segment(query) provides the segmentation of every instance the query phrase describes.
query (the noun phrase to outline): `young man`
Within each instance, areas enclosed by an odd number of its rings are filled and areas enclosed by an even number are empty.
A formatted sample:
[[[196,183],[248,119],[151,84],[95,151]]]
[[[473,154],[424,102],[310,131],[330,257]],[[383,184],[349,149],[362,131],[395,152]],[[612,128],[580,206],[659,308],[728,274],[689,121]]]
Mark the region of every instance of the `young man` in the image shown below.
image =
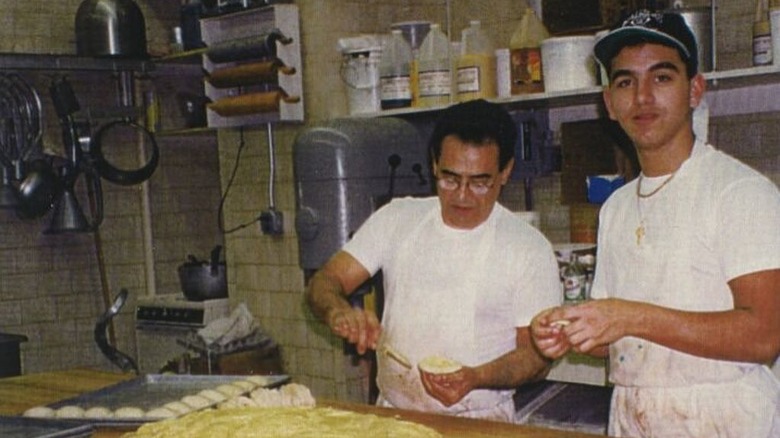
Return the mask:
[[[555,359],[572,350],[610,357],[610,381],[615,384],[608,434],[617,436],[732,437],[780,437],[780,384],[768,367],[780,353],[780,197],[776,185],[760,174],[693,136],[692,113],[705,91],[705,81],[697,70],[696,39],[679,14],[638,12],[596,43],[594,53],[611,78],[603,97],[610,117],[618,122],[635,144],[642,170],[639,177],[612,195],[601,209],[598,239],[598,260],[592,294],[596,299],[585,304],[542,312],[532,322],[533,339],[544,356]]]
[[[531,341],[528,325],[536,313],[560,302],[562,296],[555,257],[550,244],[542,234],[496,202],[503,185],[507,183],[512,169],[516,129],[510,115],[498,105],[480,100],[454,105],[443,112],[429,142],[438,197],[396,199],[372,215],[340,252],[312,277],[306,295],[313,312],[335,333],[356,344],[358,351],[377,349],[379,405],[506,421],[515,416],[512,396],[517,385],[544,376],[550,362],[538,354]],[[350,307],[345,297],[379,270],[383,271],[385,298],[381,327],[373,313]],[[457,371],[441,375],[419,372],[416,365],[428,356],[444,356],[464,365]],[[389,349],[407,358],[412,365],[406,367],[385,352]]]

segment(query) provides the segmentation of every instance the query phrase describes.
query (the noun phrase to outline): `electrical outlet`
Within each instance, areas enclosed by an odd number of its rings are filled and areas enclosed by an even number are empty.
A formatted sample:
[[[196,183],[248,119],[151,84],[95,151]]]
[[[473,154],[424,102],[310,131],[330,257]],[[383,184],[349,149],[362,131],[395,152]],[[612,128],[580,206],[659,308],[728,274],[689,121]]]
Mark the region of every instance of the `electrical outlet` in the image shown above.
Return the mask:
[[[279,235],[283,234],[283,213],[274,209],[271,209],[261,212],[259,220],[260,220],[260,227],[263,234],[270,235]]]

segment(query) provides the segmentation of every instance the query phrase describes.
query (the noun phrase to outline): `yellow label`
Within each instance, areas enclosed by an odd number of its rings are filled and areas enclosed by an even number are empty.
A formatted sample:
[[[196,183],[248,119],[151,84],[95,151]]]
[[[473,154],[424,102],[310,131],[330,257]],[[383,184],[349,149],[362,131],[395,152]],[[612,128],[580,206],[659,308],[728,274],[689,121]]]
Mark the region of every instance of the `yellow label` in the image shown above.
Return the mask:
[[[457,64],[457,85],[458,101],[464,101],[482,98],[489,98],[496,97],[497,93],[496,80],[496,61],[495,56],[484,54],[466,54],[461,57]]]

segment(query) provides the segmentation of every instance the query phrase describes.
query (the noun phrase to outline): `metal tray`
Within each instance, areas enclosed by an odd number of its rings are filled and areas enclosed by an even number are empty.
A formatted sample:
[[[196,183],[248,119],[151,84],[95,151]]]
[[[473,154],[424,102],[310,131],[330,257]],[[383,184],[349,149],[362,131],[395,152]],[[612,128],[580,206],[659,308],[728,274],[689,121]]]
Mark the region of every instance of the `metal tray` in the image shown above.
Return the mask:
[[[86,410],[93,407],[102,406],[112,410],[127,406],[133,406],[148,410],[179,400],[186,395],[194,395],[204,389],[213,389],[222,384],[243,380],[249,376],[237,375],[189,375],[149,374],[134,379],[121,382],[117,384],[47,405],[54,409],[70,405],[78,406]],[[136,418],[80,418],[67,420],[95,424],[140,424],[153,421],[155,419]],[[270,388],[278,387],[289,381],[289,376],[284,375],[265,376],[270,382],[263,387]]]
[[[84,438],[92,436],[93,428],[90,424],[76,423],[68,421],[42,419],[21,417],[15,416],[0,416],[0,437],[7,438]]]

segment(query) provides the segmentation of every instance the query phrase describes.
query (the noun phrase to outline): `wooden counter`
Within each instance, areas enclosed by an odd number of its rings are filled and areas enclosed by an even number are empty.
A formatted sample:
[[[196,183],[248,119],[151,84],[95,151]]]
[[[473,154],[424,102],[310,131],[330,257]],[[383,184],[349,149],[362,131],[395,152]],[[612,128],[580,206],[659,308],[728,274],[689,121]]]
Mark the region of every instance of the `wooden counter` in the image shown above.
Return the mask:
[[[70,370],[26,375],[0,379],[0,415],[18,415],[31,407],[49,404],[108,386],[129,379],[136,378],[134,374],[123,374],[83,369]],[[447,437],[536,438],[576,438],[595,437],[596,435],[495,422],[454,417],[410,411],[382,408],[369,405],[323,400],[318,403],[324,406],[383,416],[390,416],[423,424],[433,428]],[[119,437],[130,429],[97,428],[94,438],[110,438]]]
[[[495,421],[479,420],[395,409],[381,408],[376,406],[330,401],[321,401],[319,405],[360,412],[393,417],[426,425],[436,430],[446,437],[491,438],[575,438],[596,437],[600,436],[578,432],[573,432],[522,425],[517,425]]]

